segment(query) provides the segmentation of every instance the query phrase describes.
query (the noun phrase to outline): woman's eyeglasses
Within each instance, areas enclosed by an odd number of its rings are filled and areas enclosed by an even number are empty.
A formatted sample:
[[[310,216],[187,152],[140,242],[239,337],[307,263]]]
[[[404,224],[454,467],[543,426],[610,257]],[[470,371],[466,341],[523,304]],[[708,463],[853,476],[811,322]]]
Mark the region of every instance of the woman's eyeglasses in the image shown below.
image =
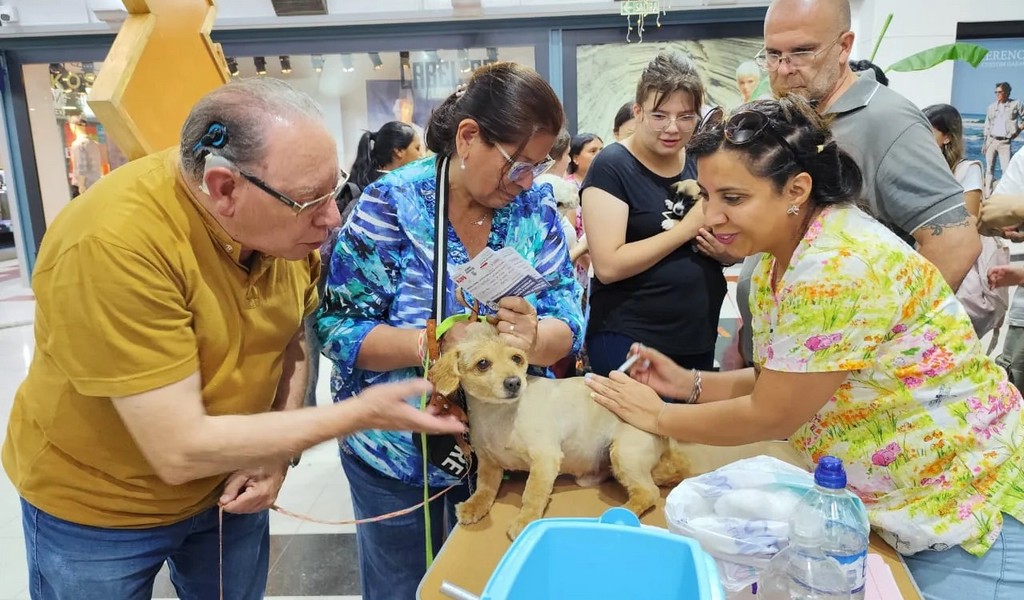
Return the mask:
[[[806,169],[796,150],[775,127],[769,117],[761,112],[753,111],[742,111],[732,115],[724,123],[724,135],[726,140],[732,144],[738,146],[750,144],[766,132],[774,140],[789,151],[794,160],[802,169]],[[724,119],[724,111],[719,107],[715,107],[706,114],[697,128],[698,133],[708,130],[721,125]]]
[[[336,200],[342,191],[349,178],[349,173],[339,168],[339,178],[335,187],[330,193],[306,202],[299,202],[278,191],[261,179],[243,170],[226,158],[211,153],[207,155],[205,169],[208,170],[214,167],[226,167],[238,173],[249,182],[272,197],[288,206],[297,214],[317,206],[329,200]]]
[[[532,178],[537,178],[544,174],[555,164],[555,160],[548,155],[545,159],[535,164],[523,161],[514,161],[510,155],[502,148],[500,144],[495,143],[494,145],[505,159],[509,165],[508,174],[508,179],[513,182],[518,182],[529,173],[532,173]]]
[[[650,127],[653,131],[660,132],[668,128],[674,122],[680,132],[690,132],[694,131],[698,121],[697,115],[693,114],[679,115],[673,117],[660,113],[655,112],[648,114],[645,112],[646,119]]]

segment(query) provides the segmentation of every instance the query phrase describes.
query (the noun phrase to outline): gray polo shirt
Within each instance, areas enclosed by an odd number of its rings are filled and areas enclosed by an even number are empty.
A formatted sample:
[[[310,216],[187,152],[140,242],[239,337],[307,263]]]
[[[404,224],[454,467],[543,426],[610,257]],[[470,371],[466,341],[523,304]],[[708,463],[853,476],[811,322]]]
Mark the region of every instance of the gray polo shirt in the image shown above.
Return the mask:
[[[935,142],[930,124],[919,109],[907,99],[870,78],[863,76],[842,95],[827,112],[836,118],[831,127],[834,137],[841,148],[851,155],[861,168],[864,181],[863,195],[870,213],[885,224],[896,228],[906,235],[912,234],[934,218],[964,205],[963,192]]]
[[[854,84],[836,101],[827,114],[835,116],[831,128],[839,147],[850,154],[862,170],[864,185],[862,192],[865,208],[880,221],[898,230],[905,239],[938,216],[964,206],[963,189],[954,177],[934,139],[930,124],[919,109],[907,99],[875,81],[870,75],[862,74]],[[751,348],[749,293],[745,296],[738,294],[738,305],[744,324],[740,334],[740,345],[745,350]],[[753,271],[754,263],[748,260],[744,265],[746,271]],[[752,356],[745,354],[748,362]]]

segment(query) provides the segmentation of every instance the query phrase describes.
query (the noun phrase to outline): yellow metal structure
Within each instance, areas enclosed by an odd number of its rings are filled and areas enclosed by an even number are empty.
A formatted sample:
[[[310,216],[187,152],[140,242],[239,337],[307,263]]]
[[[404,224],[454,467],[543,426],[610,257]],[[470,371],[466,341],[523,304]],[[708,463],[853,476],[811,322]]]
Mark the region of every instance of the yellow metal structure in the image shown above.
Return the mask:
[[[129,14],[122,26],[92,88],[88,103],[108,134],[130,160],[178,144],[179,131],[192,105],[203,95],[227,81],[229,77],[222,49],[209,38],[216,12],[214,0],[122,0]]]

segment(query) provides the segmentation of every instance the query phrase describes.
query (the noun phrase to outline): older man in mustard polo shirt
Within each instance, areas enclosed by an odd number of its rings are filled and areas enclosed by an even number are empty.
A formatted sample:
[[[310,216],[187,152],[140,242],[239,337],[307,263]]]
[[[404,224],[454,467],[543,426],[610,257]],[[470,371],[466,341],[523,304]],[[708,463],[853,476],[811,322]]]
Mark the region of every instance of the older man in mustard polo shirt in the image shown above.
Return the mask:
[[[32,597],[36,600],[130,600],[151,598],[154,577],[166,560],[181,599],[218,598],[218,507],[224,514],[223,598],[261,599],[266,585],[269,541],[268,511],[283,481],[289,458],[309,446],[365,428],[459,432],[459,424],[414,410],[403,399],[430,388],[422,380],[370,389],[353,400],[327,407],[301,408],[309,365],[301,319],[316,307],[320,261],[316,249],[340,220],[334,198],[347,177],[339,171],[335,144],[313,100],[280,81],[257,79],[228,83],[197,102],[183,127],[180,147],[151,155],[119,168],[62,211],[46,234],[34,275],[36,351],[26,379],[17,392],[2,453],[3,466],[21,495]]]

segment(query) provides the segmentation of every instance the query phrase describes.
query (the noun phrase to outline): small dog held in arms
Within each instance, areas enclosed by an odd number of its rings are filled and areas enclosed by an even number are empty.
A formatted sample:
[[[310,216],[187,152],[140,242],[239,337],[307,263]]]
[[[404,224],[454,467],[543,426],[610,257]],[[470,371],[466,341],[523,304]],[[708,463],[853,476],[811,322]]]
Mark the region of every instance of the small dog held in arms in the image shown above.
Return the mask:
[[[543,516],[558,474],[572,474],[581,486],[593,486],[607,478],[609,471],[625,488],[629,497],[625,507],[639,516],[654,506],[660,495],[658,485],[675,485],[689,473],[689,463],[678,444],[631,426],[592,400],[582,378],[556,379],[528,376],[526,353],[501,341],[493,325],[481,323],[468,328],[464,338],[443,353],[430,371],[436,391],[448,397],[462,387],[467,402],[471,445],[477,456],[478,474],[476,492],[456,509],[459,523],[472,524],[488,515],[506,470],[529,471],[521,511],[507,532],[513,540],[527,524]]]

